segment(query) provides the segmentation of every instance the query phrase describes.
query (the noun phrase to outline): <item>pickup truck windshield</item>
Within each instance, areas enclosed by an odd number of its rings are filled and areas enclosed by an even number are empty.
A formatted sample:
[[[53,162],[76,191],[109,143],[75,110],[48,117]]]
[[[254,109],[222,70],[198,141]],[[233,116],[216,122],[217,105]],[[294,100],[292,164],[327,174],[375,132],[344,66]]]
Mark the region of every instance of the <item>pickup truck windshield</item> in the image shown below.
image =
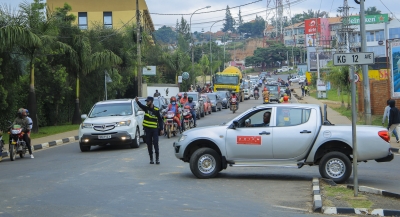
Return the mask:
[[[133,114],[132,110],[133,111],[131,103],[109,103],[105,104],[101,104],[95,105],[95,106],[89,116],[91,118],[99,117],[116,116],[128,116]]]
[[[228,76],[220,75],[216,75],[215,85],[216,84],[226,84],[237,85],[239,82],[238,76]]]
[[[278,91],[278,86],[267,86],[268,90],[271,91]]]

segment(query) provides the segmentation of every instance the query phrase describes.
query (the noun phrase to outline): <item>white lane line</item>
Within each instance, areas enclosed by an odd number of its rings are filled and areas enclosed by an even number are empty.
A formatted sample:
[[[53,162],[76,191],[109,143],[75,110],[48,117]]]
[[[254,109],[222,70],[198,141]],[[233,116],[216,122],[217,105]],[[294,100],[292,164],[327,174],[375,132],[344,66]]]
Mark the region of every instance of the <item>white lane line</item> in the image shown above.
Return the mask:
[[[308,211],[308,209],[298,208],[292,207],[282,206],[276,205],[272,205],[275,207],[287,209],[293,210],[304,211]]]

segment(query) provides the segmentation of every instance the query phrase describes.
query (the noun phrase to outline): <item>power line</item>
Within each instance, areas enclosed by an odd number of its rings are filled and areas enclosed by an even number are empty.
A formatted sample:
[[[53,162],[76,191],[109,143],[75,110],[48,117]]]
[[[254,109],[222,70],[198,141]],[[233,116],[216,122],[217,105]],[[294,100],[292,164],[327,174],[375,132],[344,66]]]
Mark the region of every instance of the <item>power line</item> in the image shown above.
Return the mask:
[[[171,16],[169,15],[176,16],[190,15],[193,13],[185,14],[171,14],[155,13],[151,13],[149,14],[160,15],[166,15]],[[263,0],[258,0],[245,4],[241,5],[232,7],[230,9],[241,7],[252,4],[262,1]],[[218,10],[203,12],[199,12],[194,14],[203,14],[217,12],[227,10],[225,9],[219,9]]]
[[[400,22],[400,21],[390,9],[382,2],[382,0],[379,1],[386,7],[386,8],[394,17],[395,18]]]

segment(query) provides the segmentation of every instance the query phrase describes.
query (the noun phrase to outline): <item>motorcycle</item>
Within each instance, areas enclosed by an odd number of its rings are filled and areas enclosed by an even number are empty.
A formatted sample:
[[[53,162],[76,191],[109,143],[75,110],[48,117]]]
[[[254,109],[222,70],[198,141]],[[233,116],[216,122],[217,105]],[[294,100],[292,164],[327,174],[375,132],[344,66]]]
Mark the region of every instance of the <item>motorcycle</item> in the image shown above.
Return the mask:
[[[184,121],[183,122],[185,130],[189,130],[189,129],[194,127],[194,122],[193,117],[190,111],[190,106],[185,106],[183,112],[183,117]]]
[[[16,155],[19,154],[20,158],[24,158],[27,151],[28,150],[26,142],[23,139],[24,132],[21,130],[23,130],[20,125],[13,125],[10,131],[9,132],[10,136],[9,147],[10,157],[11,161],[14,161],[16,159]]]
[[[178,126],[176,122],[174,121],[175,113],[171,111],[168,111],[166,115],[165,122],[165,131],[168,138],[172,137],[171,136],[171,135],[176,136],[176,135],[178,132]]]
[[[237,109],[237,98],[231,98],[230,103],[230,110],[234,112],[232,113],[235,113]]]
[[[259,97],[259,94],[257,90],[255,90],[254,93],[254,97],[257,101]]]
[[[265,97],[264,96],[263,103],[264,104],[268,104],[269,102],[269,96]]]

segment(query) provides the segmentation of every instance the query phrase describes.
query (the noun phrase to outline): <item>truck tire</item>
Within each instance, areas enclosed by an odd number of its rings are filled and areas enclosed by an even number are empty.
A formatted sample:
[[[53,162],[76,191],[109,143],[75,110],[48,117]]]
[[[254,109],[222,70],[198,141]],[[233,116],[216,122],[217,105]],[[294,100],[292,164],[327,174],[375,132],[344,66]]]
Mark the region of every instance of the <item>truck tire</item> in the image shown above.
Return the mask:
[[[200,148],[193,153],[190,158],[190,168],[192,172],[197,178],[201,179],[205,179],[212,178],[216,177],[221,169],[221,156],[214,150],[210,148]]]
[[[324,155],[321,160],[319,164],[319,169],[320,175],[324,178],[331,179],[335,182],[338,183],[342,183],[346,181],[350,176],[352,172],[352,165],[350,160],[349,157],[344,154],[343,153],[334,151],[335,152],[330,152]]]

